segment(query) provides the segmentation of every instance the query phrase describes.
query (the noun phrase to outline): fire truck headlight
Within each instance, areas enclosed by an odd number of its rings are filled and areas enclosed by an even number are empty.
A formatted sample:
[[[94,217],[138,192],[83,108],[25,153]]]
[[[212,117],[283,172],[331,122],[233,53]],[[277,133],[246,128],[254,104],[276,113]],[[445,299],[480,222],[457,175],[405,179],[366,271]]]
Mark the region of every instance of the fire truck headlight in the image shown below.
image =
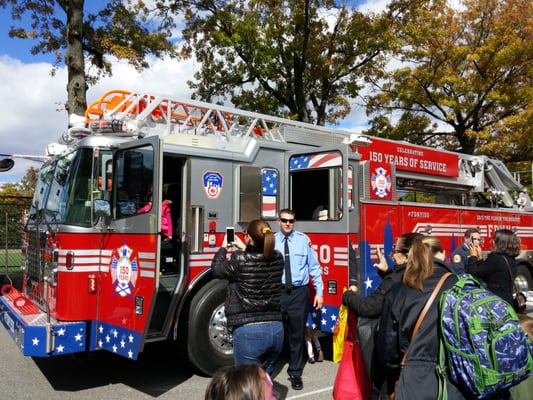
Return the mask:
[[[47,269],[45,272],[44,281],[51,285],[55,285],[57,282],[57,272],[58,272],[57,268],[53,268],[51,269]]]

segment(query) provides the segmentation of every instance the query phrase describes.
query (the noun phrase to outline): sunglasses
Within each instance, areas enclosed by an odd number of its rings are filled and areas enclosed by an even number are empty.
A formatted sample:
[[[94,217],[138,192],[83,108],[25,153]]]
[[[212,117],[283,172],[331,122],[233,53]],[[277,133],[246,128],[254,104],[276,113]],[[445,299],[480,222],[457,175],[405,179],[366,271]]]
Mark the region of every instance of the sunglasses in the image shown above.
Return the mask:
[[[402,251],[398,250],[397,251],[394,244],[391,251],[389,254],[389,258],[392,259],[394,255],[398,253],[402,253]]]
[[[295,221],[295,219],[292,219],[280,218],[280,220],[282,223],[286,223],[293,224]]]

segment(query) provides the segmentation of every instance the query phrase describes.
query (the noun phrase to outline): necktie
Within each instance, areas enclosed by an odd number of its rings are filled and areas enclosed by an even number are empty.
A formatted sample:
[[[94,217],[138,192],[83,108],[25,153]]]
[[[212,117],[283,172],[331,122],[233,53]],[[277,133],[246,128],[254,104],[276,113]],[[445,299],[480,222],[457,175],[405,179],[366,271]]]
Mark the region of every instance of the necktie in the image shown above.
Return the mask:
[[[292,290],[292,279],[291,272],[290,255],[288,243],[288,237],[285,237],[284,252],[285,252],[284,256],[285,272],[285,287],[288,291]]]

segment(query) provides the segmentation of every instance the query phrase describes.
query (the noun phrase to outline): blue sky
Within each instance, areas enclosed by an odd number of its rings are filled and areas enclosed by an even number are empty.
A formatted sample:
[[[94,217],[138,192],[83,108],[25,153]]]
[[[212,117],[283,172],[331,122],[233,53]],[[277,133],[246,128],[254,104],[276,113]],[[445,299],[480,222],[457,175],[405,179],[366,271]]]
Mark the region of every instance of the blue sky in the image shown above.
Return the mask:
[[[9,30],[12,25],[19,26],[13,22],[11,18],[10,11],[0,8],[0,55],[8,55],[14,58],[28,62],[33,62],[36,58],[42,61],[52,62],[54,58],[50,55],[41,55],[37,57],[31,55],[30,50],[33,42],[28,40],[14,39],[9,38],[8,33]]]
[[[0,9],[0,88],[0,154],[36,155],[43,156],[47,145],[56,141],[67,128],[67,115],[62,106],[66,99],[66,89],[67,76],[65,68],[61,66],[53,77],[50,73],[54,57],[49,54],[33,56],[30,51],[33,44],[32,40],[13,39],[9,38],[8,31],[11,25],[20,26],[19,22],[11,20],[10,10]],[[150,63],[150,68],[139,73],[122,61],[113,63],[113,77],[103,79],[88,90],[88,103],[96,100],[104,93],[113,89],[121,89],[169,95],[176,98],[190,98],[191,91],[185,82],[191,79],[198,66],[191,60],[183,62],[168,59],[162,60],[152,59]],[[39,163],[16,158],[15,168],[8,172],[0,173],[0,184],[6,182],[19,182],[30,166],[39,167]],[[355,115],[345,120],[343,125],[363,126],[365,117],[364,112],[360,111]],[[382,10],[387,2],[383,0],[375,1],[369,0],[360,8],[376,11]],[[98,0],[85,0],[88,5],[103,4]],[[361,3],[367,0],[355,0]]]

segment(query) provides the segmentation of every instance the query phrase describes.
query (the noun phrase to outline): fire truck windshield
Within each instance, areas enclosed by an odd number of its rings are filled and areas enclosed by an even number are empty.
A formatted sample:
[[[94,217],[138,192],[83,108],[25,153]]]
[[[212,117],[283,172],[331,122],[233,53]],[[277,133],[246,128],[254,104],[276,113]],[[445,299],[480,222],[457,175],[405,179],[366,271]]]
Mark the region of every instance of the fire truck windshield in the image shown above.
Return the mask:
[[[93,164],[93,149],[81,148],[54,160],[43,167],[40,171],[28,223],[33,224],[42,222],[51,223],[63,223],[77,225],[91,225],[91,202],[92,196],[91,189],[94,185],[94,176],[96,169]]]

